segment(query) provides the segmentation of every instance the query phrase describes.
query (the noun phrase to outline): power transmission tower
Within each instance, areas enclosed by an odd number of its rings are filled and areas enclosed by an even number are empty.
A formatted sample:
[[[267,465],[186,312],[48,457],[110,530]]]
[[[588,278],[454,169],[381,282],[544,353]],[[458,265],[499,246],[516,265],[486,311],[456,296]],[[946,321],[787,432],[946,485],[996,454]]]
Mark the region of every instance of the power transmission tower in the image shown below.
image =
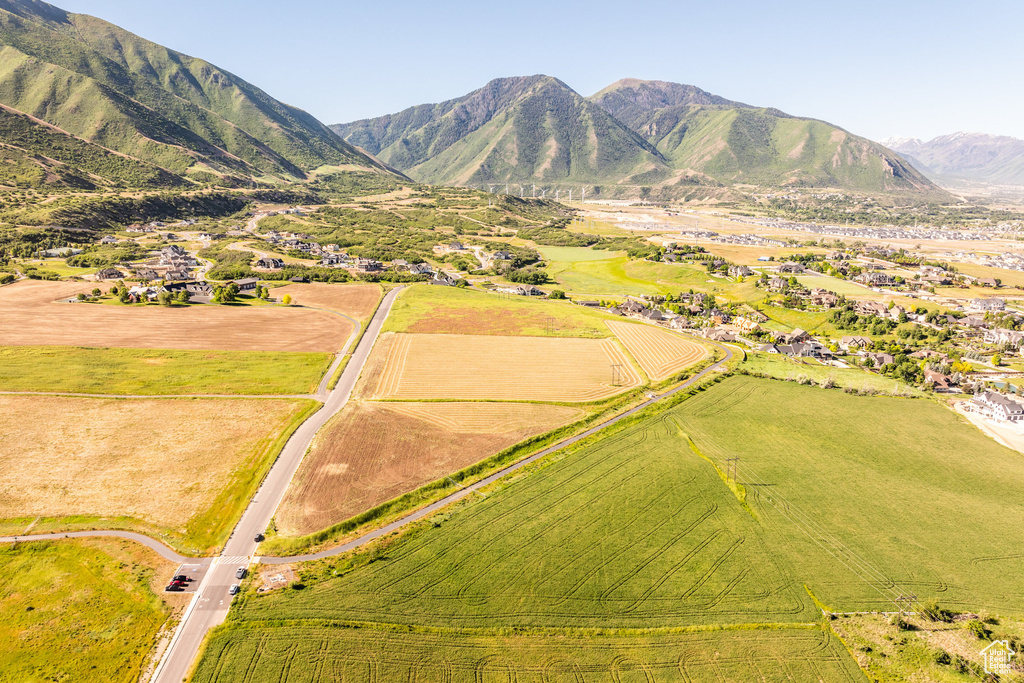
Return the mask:
[[[917,594],[911,595],[901,595],[894,599],[899,615],[901,616],[909,611],[910,606],[917,601]]]
[[[612,386],[620,386],[622,379],[622,364],[611,364],[610,366],[612,374]]]
[[[730,476],[730,470],[732,473],[731,478],[734,483],[738,482],[737,481],[738,469],[738,463],[740,459],[737,455],[737,457],[727,458],[726,457],[727,469],[726,473],[729,480]]]

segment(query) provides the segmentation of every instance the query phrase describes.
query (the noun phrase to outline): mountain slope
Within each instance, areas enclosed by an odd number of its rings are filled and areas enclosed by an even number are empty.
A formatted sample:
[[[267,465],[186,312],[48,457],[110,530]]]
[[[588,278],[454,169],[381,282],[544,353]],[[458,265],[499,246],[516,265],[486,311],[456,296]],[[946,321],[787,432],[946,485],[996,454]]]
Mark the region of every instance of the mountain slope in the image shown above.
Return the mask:
[[[416,106],[393,115],[331,126],[340,136],[416,179],[432,183],[469,184],[492,182],[601,183],[652,183],[673,175],[662,156],[637,134],[554,78],[546,76],[497,79],[466,96],[437,104]]]
[[[616,83],[588,98],[640,134],[676,168],[704,174],[725,183],[747,183],[769,186],[799,186],[832,187],[872,192],[940,192],[931,182],[897,155],[878,144],[821,121],[790,116],[776,109],[758,108],[717,97],[692,86],[662,82],[627,79]]]
[[[56,126],[72,135],[178,174],[203,170],[240,177],[269,175],[287,179],[304,177],[306,171],[321,165],[351,164],[363,168],[380,167],[305,112],[276,101],[261,90],[203,60],[172,51],[94,17],[69,13],[37,0],[0,0],[0,104]]]
[[[1024,141],[1016,138],[978,133],[959,132],[938,137],[926,142],[917,139],[899,138],[889,138],[881,143],[901,154],[917,168],[934,179],[941,181],[960,180],[978,181],[997,184],[1024,185]]]

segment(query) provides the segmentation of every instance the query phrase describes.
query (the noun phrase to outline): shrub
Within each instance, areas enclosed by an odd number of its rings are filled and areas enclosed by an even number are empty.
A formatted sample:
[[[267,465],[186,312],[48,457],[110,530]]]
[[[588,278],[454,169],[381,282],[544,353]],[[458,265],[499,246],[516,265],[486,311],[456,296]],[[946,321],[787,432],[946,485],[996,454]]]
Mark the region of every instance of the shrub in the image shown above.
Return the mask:
[[[973,619],[967,623],[966,627],[968,632],[975,636],[976,638],[984,640],[990,636],[991,632],[983,622],[977,619]]]

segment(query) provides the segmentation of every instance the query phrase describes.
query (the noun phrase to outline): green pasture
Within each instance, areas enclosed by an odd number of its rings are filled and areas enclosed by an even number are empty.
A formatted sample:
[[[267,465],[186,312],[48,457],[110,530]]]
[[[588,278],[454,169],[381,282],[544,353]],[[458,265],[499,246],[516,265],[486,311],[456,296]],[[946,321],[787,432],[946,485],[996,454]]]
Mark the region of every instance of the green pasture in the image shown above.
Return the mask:
[[[154,571],[137,557],[126,557],[110,544],[75,540],[56,543],[38,543],[0,546],[0,574],[4,576],[0,589],[0,683],[18,683],[50,681],[96,681],[133,683],[138,680],[160,628],[169,615],[169,610],[149,586]]]
[[[168,350],[47,346],[0,346],[0,391],[27,391],[143,395],[204,394],[254,394],[265,395],[314,393],[332,360],[331,354],[308,352]]]
[[[798,282],[808,289],[815,289],[819,288],[828,290],[834,292],[839,295],[850,297],[864,297],[871,294],[870,290],[862,286],[850,281],[823,275],[802,275],[797,277]]]
[[[385,332],[404,332],[576,337],[609,337],[611,333],[604,321],[615,318],[611,315],[576,305],[568,301],[523,297],[451,287],[416,285],[407,288],[396,300],[383,328]]]

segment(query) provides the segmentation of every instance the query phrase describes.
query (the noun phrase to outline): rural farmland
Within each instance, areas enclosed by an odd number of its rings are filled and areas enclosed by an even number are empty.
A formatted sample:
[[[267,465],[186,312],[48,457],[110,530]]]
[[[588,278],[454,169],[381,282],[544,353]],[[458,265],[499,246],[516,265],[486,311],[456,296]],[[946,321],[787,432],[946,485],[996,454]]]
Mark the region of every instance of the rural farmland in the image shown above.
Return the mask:
[[[383,366],[371,397],[414,400],[443,398],[453,400],[517,400],[583,402],[601,400],[642,384],[642,380],[623,350],[611,339],[592,339],[412,334],[396,334],[383,336],[374,353],[385,360],[377,360],[377,367]]]
[[[490,403],[403,403],[356,403],[349,406],[331,422],[319,436],[303,463],[277,517],[277,528],[280,533],[294,536],[312,533],[343,521],[361,512],[477,462],[530,436],[554,429],[583,416],[584,410],[572,407]]]
[[[409,633],[361,628],[282,627],[238,628],[216,632],[193,680],[197,683],[230,683],[249,671],[259,671],[271,681],[288,673],[290,679],[319,683],[342,680],[353,683],[380,681],[443,681],[453,683],[512,680],[521,683],[575,683],[582,681],[685,683],[692,681],[787,681],[820,680],[832,683],[860,683],[864,678],[838,638],[819,627],[807,627],[643,635],[635,637],[611,635],[487,635],[476,633]]]
[[[4,434],[4,447],[0,452],[0,518],[5,532],[18,534],[38,516],[45,531],[106,523],[129,528],[155,529],[168,534],[173,543],[203,550],[221,543],[272,457],[279,438],[316,403],[304,400],[237,399],[141,399],[127,400],[49,396],[0,396],[0,433]]]
[[[531,299],[478,291],[470,291],[460,288],[413,286],[404,291],[397,301],[384,329],[391,332],[512,336],[547,336],[596,338],[610,336],[602,322],[613,316],[586,308],[543,299]]]
[[[0,345],[53,345],[138,348],[338,352],[355,329],[351,322],[331,313],[297,307],[269,306],[221,306],[199,305],[179,307],[135,306],[57,302],[81,291],[92,290],[93,283],[22,281],[0,289],[0,315],[4,323],[0,330]]]
[[[166,602],[155,594],[156,585],[176,567],[140,545],[111,538],[0,546],[0,570],[5,580],[0,592],[0,683],[23,683],[27,681],[108,681],[112,683],[134,683],[156,640],[158,631],[171,614],[171,607],[183,604],[173,596]]]
[[[607,321],[608,326],[637,362],[651,380],[662,381],[707,357],[708,351],[698,343],[679,334],[650,326],[616,321]]]

